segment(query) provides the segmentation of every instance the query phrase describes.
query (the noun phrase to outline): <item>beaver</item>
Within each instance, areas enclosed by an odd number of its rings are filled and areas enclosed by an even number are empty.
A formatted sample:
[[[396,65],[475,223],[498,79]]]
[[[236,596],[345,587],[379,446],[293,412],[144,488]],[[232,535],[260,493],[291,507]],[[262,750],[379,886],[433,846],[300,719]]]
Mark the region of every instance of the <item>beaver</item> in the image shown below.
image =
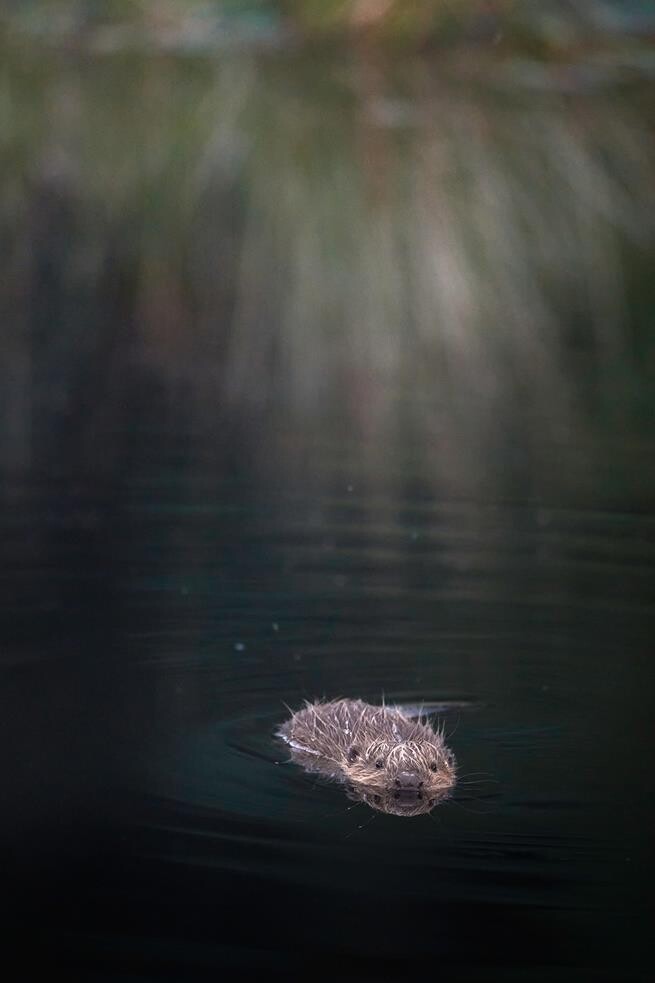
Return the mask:
[[[445,744],[442,733],[432,727],[419,711],[413,712],[400,707],[374,706],[356,698],[308,702],[275,732],[291,748],[291,760],[307,770],[346,784],[351,799],[365,802],[373,808],[396,815],[410,816],[428,812],[437,804],[450,796],[456,782],[456,765],[453,753]]]

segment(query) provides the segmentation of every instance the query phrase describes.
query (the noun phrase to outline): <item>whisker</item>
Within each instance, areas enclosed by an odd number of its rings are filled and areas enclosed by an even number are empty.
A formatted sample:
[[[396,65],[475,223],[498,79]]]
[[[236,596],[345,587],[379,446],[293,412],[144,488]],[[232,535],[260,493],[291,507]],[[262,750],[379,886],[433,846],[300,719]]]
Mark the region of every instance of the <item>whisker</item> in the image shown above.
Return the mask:
[[[490,809],[486,810],[479,810],[467,808],[463,806],[461,801],[453,797],[449,800],[452,804],[468,814],[477,815],[487,815],[491,814],[494,810]]]

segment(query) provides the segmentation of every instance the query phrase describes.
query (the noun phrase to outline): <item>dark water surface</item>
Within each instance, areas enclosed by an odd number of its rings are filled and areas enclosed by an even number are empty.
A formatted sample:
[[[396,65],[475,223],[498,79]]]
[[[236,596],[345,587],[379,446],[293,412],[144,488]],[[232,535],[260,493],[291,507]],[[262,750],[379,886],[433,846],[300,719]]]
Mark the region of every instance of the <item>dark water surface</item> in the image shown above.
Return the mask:
[[[436,80],[421,67],[418,94],[377,65],[306,66],[71,55],[8,47],[0,82],[5,135],[0,230],[9,257],[0,274],[3,319],[1,533],[3,870],[3,928],[25,969],[99,981],[234,979],[253,969],[267,978],[400,979],[445,977],[458,981],[638,981],[652,979],[653,643],[655,624],[655,403],[649,198],[655,169],[645,130],[652,89],[626,78],[576,90],[574,74],[516,66],[539,86],[525,90]],[[413,820],[377,814],[289,764],[272,731],[304,698],[345,696],[402,703],[448,703],[443,719],[461,774],[455,800]]]
[[[5,567],[4,602],[14,626],[15,659],[4,669],[5,787],[4,831],[15,841],[16,881],[11,901],[25,946],[86,979],[204,979],[221,970],[261,969],[275,976],[320,965],[346,978],[396,978],[438,965],[457,979],[645,979],[652,810],[652,570],[655,548],[652,517],[613,511],[443,501],[409,495],[394,500],[343,484],[321,494],[192,476],[187,485],[148,454],[111,503],[81,490],[43,483],[20,489],[21,507],[4,512],[4,542],[22,545]],[[470,704],[443,715],[463,776],[455,801],[415,820],[375,814],[294,768],[271,739],[274,726],[306,696],[352,694],[378,700],[383,692],[389,701],[452,700]]]

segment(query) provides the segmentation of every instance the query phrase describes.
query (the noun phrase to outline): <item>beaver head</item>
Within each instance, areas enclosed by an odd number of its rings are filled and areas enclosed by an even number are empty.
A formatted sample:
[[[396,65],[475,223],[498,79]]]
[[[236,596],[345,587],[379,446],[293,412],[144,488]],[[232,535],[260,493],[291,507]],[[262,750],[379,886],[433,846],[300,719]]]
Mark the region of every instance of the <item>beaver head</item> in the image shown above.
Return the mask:
[[[455,783],[455,763],[453,754],[440,740],[436,734],[433,739],[416,739],[399,742],[376,741],[364,747],[354,743],[347,749],[342,768],[352,797],[366,802],[374,808],[400,815],[413,815],[429,811],[434,805],[448,797]]]

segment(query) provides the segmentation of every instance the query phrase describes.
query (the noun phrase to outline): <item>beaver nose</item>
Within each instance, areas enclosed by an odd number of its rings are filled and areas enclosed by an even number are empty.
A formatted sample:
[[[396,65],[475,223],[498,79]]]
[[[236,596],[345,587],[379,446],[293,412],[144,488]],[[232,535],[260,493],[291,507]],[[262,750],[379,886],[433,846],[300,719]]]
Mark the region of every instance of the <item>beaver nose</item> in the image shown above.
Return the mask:
[[[416,791],[424,784],[419,779],[418,774],[406,771],[399,774],[395,781],[396,788],[403,791]]]

